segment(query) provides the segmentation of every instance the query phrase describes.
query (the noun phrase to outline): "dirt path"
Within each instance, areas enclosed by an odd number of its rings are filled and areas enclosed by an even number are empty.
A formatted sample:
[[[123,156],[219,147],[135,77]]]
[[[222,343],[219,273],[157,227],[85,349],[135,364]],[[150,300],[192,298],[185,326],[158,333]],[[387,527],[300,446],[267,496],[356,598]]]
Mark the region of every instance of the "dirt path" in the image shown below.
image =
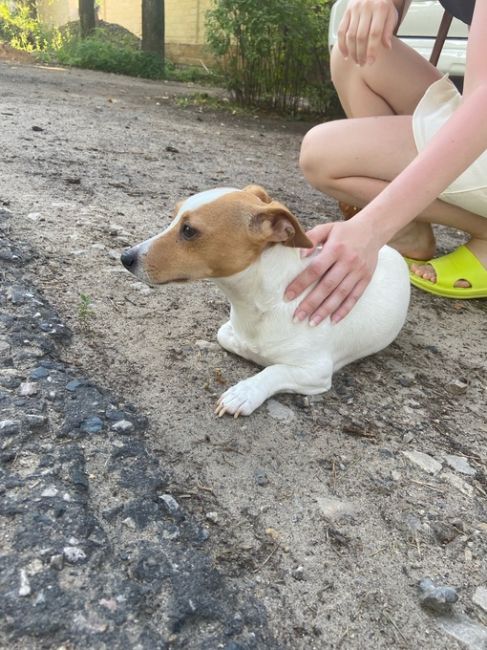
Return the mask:
[[[340,371],[329,394],[312,400],[282,395],[247,419],[214,419],[213,402],[225,387],[254,371],[252,365],[223,352],[215,343],[215,333],[229,311],[222,295],[209,283],[169,286],[155,292],[134,281],[117,262],[121,249],[163,229],[176,201],[200,190],[227,185],[240,187],[256,181],[296,213],[307,227],[337,215],[335,203],[308,188],[297,169],[298,145],[307,126],[220,113],[186,105],[188,88],[89,72],[52,69],[4,63],[0,65],[1,172],[0,203],[13,212],[11,234],[36,248],[35,281],[75,333],[66,360],[132,403],[149,418],[148,448],[172,468],[175,492],[183,497],[186,509],[209,530],[209,547],[218,569],[232,580],[252,585],[257,598],[265,603],[272,631],[283,648],[428,648],[485,647],[487,612],[478,605],[478,587],[487,587],[486,372],[487,353],[486,302],[449,302],[413,292],[409,319],[397,341],[382,353]],[[460,597],[451,614],[439,618],[420,605],[418,582],[425,577],[455,587]],[[460,643],[461,622],[470,624],[478,640]],[[452,247],[458,236],[440,232],[440,248]],[[465,457],[473,474],[461,473],[459,461],[446,456]],[[92,303],[83,307],[82,294]]]

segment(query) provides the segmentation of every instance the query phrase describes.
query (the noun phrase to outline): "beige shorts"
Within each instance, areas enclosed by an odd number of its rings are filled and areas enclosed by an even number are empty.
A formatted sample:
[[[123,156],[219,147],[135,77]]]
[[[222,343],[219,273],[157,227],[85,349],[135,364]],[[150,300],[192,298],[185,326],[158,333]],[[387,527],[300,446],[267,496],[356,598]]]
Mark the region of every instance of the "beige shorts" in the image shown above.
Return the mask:
[[[449,118],[459,105],[461,101],[461,96],[455,86],[447,77],[443,77],[428,88],[415,110],[412,121],[414,137],[417,149],[421,151],[433,136]],[[438,197],[444,201],[453,204],[487,218],[487,149],[470,167]]]

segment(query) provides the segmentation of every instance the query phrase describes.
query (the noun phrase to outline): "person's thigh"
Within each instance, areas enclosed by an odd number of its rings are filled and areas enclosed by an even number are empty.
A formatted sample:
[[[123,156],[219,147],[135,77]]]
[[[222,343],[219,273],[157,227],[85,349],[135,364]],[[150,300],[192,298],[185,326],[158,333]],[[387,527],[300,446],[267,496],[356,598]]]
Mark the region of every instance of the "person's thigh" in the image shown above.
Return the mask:
[[[410,116],[381,116],[333,121],[316,126],[307,133],[302,144],[300,163],[305,175],[315,186],[326,185],[338,179],[351,178],[365,178],[391,182],[417,155],[412,128],[412,120]]]
[[[432,83],[441,77],[441,73],[418,53],[395,37],[391,49],[382,48],[378,57],[373,65],[358,66],[350,59],[346,60],[335,45],[331,57],[331,71],[332,79],[343,107],[348,117],[362,117],[376,115],[402,115],[411,114],[426,90]]]

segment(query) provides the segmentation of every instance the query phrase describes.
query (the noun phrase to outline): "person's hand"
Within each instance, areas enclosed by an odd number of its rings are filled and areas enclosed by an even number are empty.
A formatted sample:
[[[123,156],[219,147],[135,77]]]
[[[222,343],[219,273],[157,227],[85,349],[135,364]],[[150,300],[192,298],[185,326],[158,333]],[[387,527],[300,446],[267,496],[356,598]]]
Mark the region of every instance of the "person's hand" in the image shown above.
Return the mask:
[[[294,317],[300,321],[310,317],[310,325],[316,325],[331,314],[332,322],[336,323],[345,317],[359,299],[369,282],[376,267],[379,248],[382,244],[360,224],[353,220],[346,222],[335,222],[318,226],[306,233],[314,245],[314,249],[306,250],[305,256],[315,253],[313,261],[295,279],[286,289],[285,298],[290,301],[298,296],[311,285],[318,282],[295,310]],[[320,251],[316,254],[316,246],[321,247]]]
[[[399,18],[398,10],[392,0],[350,0],[338,29],[338,46],[345,59],[351,58],[357,65],[373,64],[381,47],[392,48],[392,37]]]

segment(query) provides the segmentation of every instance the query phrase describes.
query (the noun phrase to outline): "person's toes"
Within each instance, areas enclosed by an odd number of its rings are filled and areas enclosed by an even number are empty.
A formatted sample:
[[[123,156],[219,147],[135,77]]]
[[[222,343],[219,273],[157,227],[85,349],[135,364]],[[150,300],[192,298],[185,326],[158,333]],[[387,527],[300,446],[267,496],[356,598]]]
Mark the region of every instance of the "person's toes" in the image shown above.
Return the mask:
[[[412,264],[411,269],[415,275],[431,282],[436,282],[436,274],[432,266],[428,265],[424,265]]]
[[[423,279],[435,283],[436,281],[436,273],[434,269],[431,265],[425,264],[427,265],[411,264],[411,270],[414,274]],[[454,286],[457,288],[470,288],[471,284],[467,280],[463,279],[460,279],[455,282]]]

